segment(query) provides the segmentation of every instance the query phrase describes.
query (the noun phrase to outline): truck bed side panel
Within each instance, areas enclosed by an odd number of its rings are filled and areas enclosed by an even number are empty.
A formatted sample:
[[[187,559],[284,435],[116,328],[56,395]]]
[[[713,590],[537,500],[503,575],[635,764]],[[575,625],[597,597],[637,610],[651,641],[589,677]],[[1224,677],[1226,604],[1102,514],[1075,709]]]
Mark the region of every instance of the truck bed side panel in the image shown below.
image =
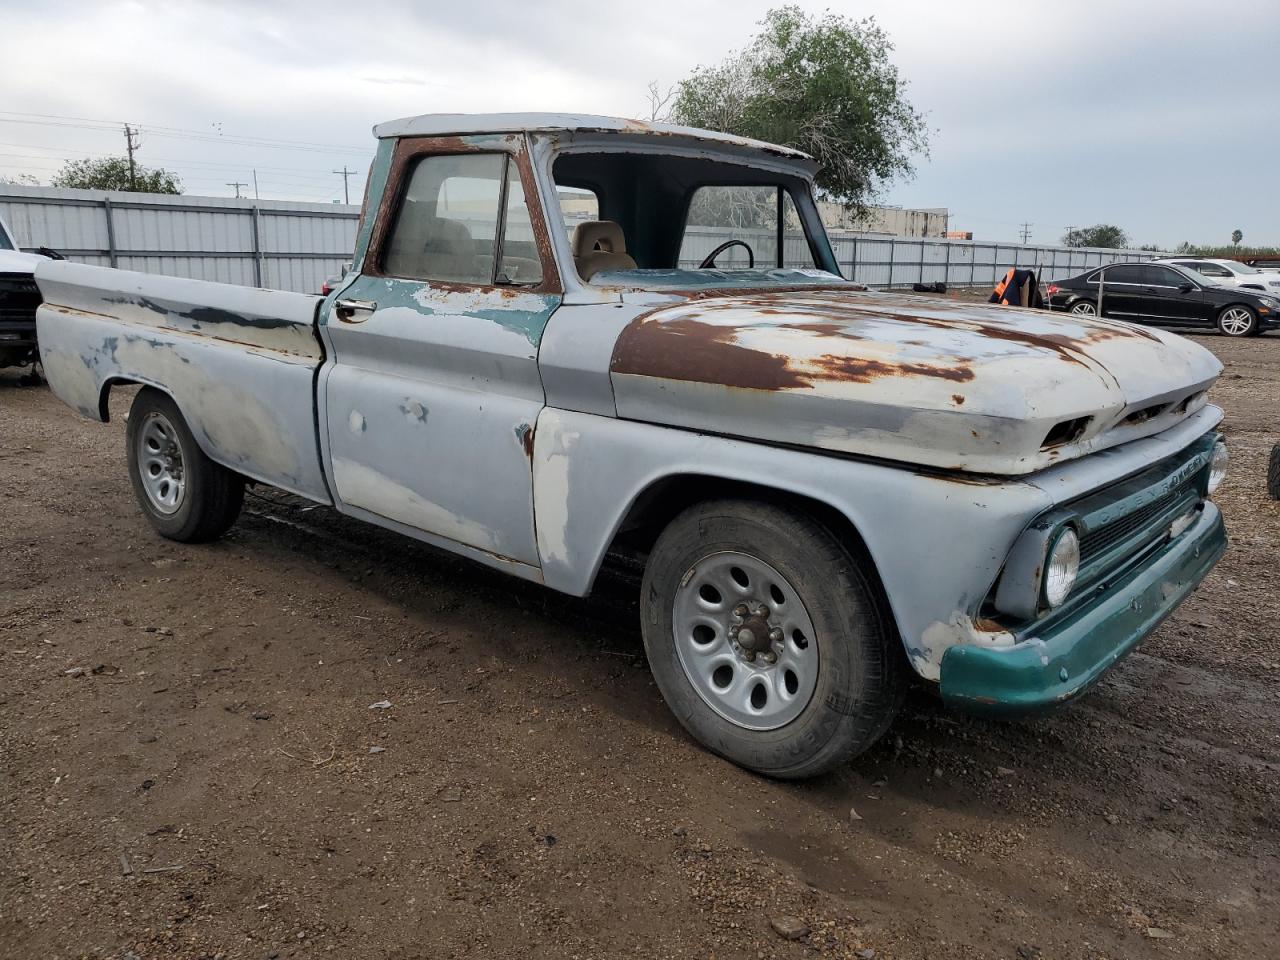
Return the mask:
[[[43,367],[54,393],[89,418],[107,419],[101,403],[104,387],[115,381],[149,383],[172,396],[206,455],[248,477],[327,503],[330,499],[321,468],[315,424],[314,377],[324,355],[314,327],[319,297],[129,272],[63,262],[51,262],[40,267],[36,275],[44,300],[37,317]]]

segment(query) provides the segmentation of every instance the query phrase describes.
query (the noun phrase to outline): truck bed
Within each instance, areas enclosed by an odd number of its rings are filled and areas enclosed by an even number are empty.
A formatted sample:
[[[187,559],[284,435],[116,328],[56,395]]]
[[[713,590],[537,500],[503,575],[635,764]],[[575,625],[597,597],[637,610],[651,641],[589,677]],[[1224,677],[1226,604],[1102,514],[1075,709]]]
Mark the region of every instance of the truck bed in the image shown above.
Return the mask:
[[[45,375],[57,396],[90,418],[108,420],[107,393],[115,382],[152,385],[173,397],[206,456],[246,476],[325,503],[330,500],[322,470],[317,436],[314,382],[325,355],[315,326],[321,297],[196,280],[167,277],[59,261],[42,262],[35,273],[43,299],[36,317]]]

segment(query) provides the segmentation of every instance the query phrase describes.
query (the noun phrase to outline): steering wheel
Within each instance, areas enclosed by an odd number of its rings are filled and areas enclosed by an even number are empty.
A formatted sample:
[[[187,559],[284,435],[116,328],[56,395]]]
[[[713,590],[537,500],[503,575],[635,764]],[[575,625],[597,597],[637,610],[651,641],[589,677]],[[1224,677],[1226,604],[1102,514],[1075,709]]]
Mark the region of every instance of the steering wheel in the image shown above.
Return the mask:
[[[750,246],[744,241],[740,239],[731,239],[719,245],[700,262],[698,269],[705,269],[713,266],[717,257],[728,248],[735,246],[741,246],[746,250],[749,259],[748,268],[754,268],[754,254]]]

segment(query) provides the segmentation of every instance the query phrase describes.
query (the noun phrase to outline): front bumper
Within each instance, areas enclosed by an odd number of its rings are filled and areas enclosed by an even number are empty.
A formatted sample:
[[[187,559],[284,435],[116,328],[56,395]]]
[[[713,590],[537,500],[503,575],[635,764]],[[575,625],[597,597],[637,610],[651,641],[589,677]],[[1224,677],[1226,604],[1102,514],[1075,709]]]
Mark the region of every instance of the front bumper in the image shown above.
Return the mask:
[[[1191,593],[1226,550],[1227,536],[1219,509],[1211,502],[1205,502],[1198,519],[1180,534],[1168,540],[1140,565],[1118,580],[1094,588],[1098,597],[1035,635],[1023,638],[1009,647],[991,647],[969,644],[954,646],[943,655],[940,676],[941,695],[950,705],[973,712],[1003,714],[1031,713],[1067,701],[1088,689],[1105,671],[1130,652]]]

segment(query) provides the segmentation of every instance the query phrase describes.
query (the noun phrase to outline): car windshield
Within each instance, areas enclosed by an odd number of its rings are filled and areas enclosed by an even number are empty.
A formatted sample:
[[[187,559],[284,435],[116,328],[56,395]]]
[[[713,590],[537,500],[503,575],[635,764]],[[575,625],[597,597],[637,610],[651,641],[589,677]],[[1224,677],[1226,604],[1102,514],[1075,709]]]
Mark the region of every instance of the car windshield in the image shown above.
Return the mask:
[[[813,210],[804,173],[780,166],[744,164],[739,157],[676,155],[666,152],[595,150],[585,145],[559,154],[552,169],[578,278],[589,284],[655,289],[756,287],[778,285],[826,285],[843,283],[815,216],[802,216],[801,209]]]
[[[1239,275],[1248,275],[1262,272],[1248,265],[1233,261],[1220,261],[1221,265]]]
[[[0,250],[14,250],[15,246],[12,241],[3,222],[0,222]]]

